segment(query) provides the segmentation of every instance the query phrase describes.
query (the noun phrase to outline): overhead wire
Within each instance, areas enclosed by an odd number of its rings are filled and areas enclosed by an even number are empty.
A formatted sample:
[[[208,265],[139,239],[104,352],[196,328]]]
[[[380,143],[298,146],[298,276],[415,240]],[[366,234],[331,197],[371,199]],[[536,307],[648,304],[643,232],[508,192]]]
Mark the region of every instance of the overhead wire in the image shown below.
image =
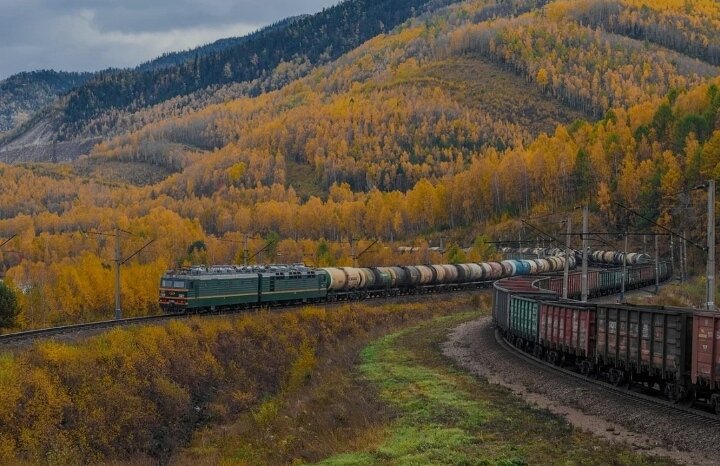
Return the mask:
[[[687,242],[693,246],[703,251],[707,251],[707,248],[700,245],[688,239],[684,236],[667,228],[648,218],[639,213],[632,209],[617,202],[613,203],[633,214],[647,221],[661,229]]]

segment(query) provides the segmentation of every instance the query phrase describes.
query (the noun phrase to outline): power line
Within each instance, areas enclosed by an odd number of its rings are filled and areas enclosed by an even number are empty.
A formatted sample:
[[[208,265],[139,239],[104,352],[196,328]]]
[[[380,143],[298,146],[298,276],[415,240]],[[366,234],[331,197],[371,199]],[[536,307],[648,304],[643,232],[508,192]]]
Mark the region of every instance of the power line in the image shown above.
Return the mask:
[[[609,247],[613,249],[617,249],[615,245],[613,245],[608,242],[604,240],[596,233],[592,233],[596,240]]]
[[[17,234],[13,234],[12,236],[0,244],[0,248],[2,248],[4,246],[17,236]]]
[[[617,202],[613,203],[633,214],[651,223],[661,229],[668,232],[671,235],[676,236],[689,243],[695,247],[703,251],[707,251],[707,248],[703,247],[679,234],[661,225],[656,222],[625,206]]]
[[[121,265],[124,264],[137,255],[157,240],[153,239],[152,239],[139,249],[135,252],[123,260],[120,261]]]
[[[640,236],[671,236],[673,233],[667,233],[645,232],[627,232],[623,233],[617,232],[588,232],[587,235],[617,235]],[[570,236],[582,236],[582,233],[571,233]],[[559,233],[559,236],[567,236],[567,233]]]
[[[694,191],[701,190],[707,188],[707,184],[702,184],[704,185],[700,185],[680,191],[673,193],[667,194],[664,196],[669,197],[676,196],[682,194],[686,194]]]
[[[537,231],[548,238],[553,242],[560,248],[565,248],[565,245],[564,245],[556,238],[550,234],[536,227],[522,219],[519,220],[524,224]],[[572,248],[568,248],[575,252],[580,252],[577,250]]]

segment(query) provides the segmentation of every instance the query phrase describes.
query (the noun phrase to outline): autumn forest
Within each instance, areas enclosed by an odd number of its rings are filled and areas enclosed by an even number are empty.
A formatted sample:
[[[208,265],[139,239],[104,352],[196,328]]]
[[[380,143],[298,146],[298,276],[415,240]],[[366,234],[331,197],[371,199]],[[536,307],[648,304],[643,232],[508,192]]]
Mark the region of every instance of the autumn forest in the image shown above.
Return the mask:
[[[0,249],[0,275],[19,293],[19,329],[107,318],[112,315],[114,238],[99,234],[121,228],[124,253],[129,254],[153,238],[154,243],[124,266],[122,277],[123,303],[127,315],[157,314],[157,282],[165,269],[188,264],[242,262],[244,237],[255,252],[272,239],[272,246],[252,261],[318,264],[351,264],[351,240],[361,248],[379,240],[362,258],[360,263],[379,264],[443,260],[433,245],[452,244],[456,253],[483,260],[494,253],[483,241],[527,234],[516,219],[564,211],[589,201],[593,222],[621,232],[630,220],[619,202],[668,227],[692,229],[702,221],[702,193],[686,190],[720,174],[720,7],[715,1],[561,0],[551,2],[470,0],[462,2],[432,2],[431,8],[407,9],[407,18],[390,27],[365,31],[341,54],[296,61],[284,56],[245,77],[227,75],[209,87],[188,87],[185,92],[79,112],[59,126],[57,138],[102,137],[89,153],[67,163],[28,162],[0,165],[0,242],[17,235]],[[91,87],[71,96],[72,104],[103,87],[91,80]],[[120,74],[102,78],[107,86],[138,77]],[[399,254],[396,246],[417,246],[413,254]],[[172,79],[185,79],[179,70]]]

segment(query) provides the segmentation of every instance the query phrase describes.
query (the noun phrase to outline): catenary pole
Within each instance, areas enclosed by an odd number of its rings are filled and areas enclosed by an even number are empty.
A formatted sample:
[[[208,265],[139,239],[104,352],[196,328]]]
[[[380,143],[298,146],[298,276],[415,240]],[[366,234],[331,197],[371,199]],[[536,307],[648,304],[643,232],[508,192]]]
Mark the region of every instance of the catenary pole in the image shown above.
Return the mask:
[[[588,205],[585,205],[583,211],[583,224],[582,247],[582,265],[581,288],[581,298],[582,302],[587,302],[588,296],[588,259],[587,255],[588,247],[588,215],[589,217]]]
[[[716,310],[714,302],[715,288],[715,181],[711,179],[708,183],[708,214],[707,221],[708,227],[707,241],[708,239],[707,252],[707,293],[706,308],[709,310]]]
[[[659,273],[660,269],[659,262],[658,236],[657,234],[656,234],[654,240],[655,238],[655,294],[657,295],[659,292]]]
[[[625,301],[625,294],[627,275],[627,264],[626,257],[627,259],[628,241],[628,236],[626,232],[624,235],[624,249],[623,254],[622,275],[622,279],[621,294],[620,301],[623,302]]]
[[[563,279],[563,298],[566,299],[568,298],[569,272],[569,263],[571,240],[571,218],[572,217],[568,216],[566,221],[567,225],[567,233],[565,253],[565,259]]]
[[[244,234],[244,248],[243,252],[244,266],[247,266],[248,264],[249,249],[248,248],[248,233]]]
[[[122,260],[121,256],[120,229],[116,227],[115,232],[115,301],[115,320],[119,320],[122,318],[121,305],[120,276],[120,269]]]
[[[670,244],[671,264],[671,268],[672,272],[670,276],[671,280],[675,277],[675,259],[674,244],[673,235],[670,235]]]
[[[687,242],[684,238],[681,244],[682,257],[681,272],[681,282],[685,282],[687,278]],[[687,235],[687,230],[683,230],[684,237],[688,236]]]

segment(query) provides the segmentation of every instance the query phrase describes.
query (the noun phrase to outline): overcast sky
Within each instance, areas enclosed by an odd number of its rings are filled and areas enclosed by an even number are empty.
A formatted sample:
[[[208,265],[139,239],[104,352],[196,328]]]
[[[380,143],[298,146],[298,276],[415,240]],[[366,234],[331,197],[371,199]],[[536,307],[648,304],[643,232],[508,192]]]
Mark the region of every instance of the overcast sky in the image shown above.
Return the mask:
[[[221,38],[244,35],[266,25],[287,17],[305,13],[314,13],[334,4],[339,0],[0,0],[0,80],[20,71],[47,69],[74,71],[93,71],[111,67],[134,66],[165,52],[182,50],[205,44]]]

